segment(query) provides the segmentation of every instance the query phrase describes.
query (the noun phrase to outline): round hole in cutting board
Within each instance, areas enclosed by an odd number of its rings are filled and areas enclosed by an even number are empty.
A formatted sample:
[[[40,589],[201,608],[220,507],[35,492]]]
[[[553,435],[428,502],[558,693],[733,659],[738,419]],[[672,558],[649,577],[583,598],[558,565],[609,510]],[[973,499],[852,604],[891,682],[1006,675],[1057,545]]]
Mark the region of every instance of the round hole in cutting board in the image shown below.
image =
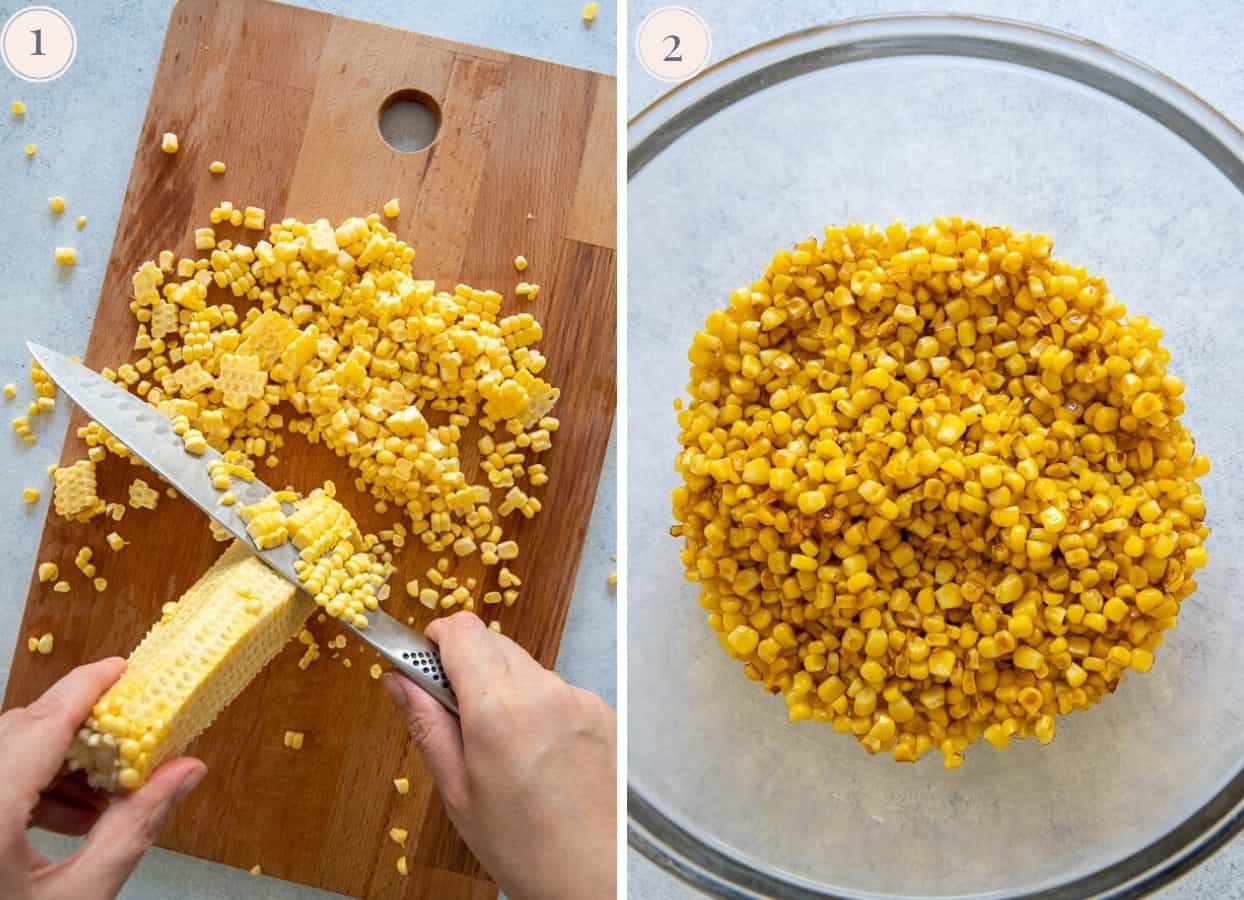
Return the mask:
[[[394,149],[404,152],[418,152],[430,146],[436,138],[440,123],[440,109],[433,99],[420,91],[409,89],[391,94],[381,106],[379,125],[382,137]]]

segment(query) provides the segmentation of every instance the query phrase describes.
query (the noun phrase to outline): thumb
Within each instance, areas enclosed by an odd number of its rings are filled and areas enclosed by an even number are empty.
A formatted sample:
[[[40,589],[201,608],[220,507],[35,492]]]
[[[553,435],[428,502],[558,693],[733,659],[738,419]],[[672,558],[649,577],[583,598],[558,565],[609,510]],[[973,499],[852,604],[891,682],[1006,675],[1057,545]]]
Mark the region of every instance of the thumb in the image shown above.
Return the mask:
[[[381,680],[385,688],[403,712],[409,733],[425,764],[441,791],[443,799],[451,806],[465,798],[465,762],[461,731],[457,719],[436,700],[405,677],[394,673],[386,673]]]
[[[199,760],[183,756],[161,765],[141,788],[111,804],[99,819],[77,851],[48,873],[49,886],[54,886],[49,895],[55,897],[115,896],[139,862],[143,854],[154,842],[174,804],[190,793],[206,774],[208,768]]]

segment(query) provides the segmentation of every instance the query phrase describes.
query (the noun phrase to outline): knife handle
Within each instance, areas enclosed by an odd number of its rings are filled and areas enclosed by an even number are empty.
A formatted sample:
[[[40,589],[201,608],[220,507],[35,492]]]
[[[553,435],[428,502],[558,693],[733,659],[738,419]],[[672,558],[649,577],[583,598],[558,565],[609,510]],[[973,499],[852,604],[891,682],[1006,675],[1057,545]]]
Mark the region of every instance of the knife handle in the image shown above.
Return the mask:
[[[456,698],[444,669],[438,649],[428,638],[419,632],[402,624],[382,610],[375,610],[368,614],[369,623],[366,629],[357,629],[347,626],[391,663],[395,668],[438,701],[448,710],[456,715],[459,711]]]
[[[424,637],[412,631],[411,636],[416,639],[410,648],[402,651],[394,656],[384,654],[397,669],[440,703],[453,714],[458,715],[457,702],[448,678],[445,674],[437,647]],[[421,648],[416,645],[420,643],[426,646]]]

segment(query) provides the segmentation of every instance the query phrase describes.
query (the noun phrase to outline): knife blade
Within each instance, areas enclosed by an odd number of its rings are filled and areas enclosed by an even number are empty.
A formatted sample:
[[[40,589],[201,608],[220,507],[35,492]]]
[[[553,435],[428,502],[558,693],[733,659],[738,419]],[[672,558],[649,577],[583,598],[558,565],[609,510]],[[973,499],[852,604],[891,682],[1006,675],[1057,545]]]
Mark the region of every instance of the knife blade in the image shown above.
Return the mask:
[[[246,545],[251,552],[289,582],[302,589],[294,567],[300,555],[291,541],[265,551],[255,546],[237,509],[267,497],[273,491],[257,477],[249,482],[238,480],[231,487],[238,501],[234,506],[219,506],[220,492],[213,486],[207,467],[214,460],[221,460],[221,454],[209,446],[200,457],[187,452],[169,419],[149,404],[90,369],[53,350],[29,341],[27,347],[37,362],[74,403],[180,493]],[[443,668],[437,647],[425,637],[379,609],[367,612],[368,627],[363,630],[341,622],[449,710],[457,714],[457,702]]]

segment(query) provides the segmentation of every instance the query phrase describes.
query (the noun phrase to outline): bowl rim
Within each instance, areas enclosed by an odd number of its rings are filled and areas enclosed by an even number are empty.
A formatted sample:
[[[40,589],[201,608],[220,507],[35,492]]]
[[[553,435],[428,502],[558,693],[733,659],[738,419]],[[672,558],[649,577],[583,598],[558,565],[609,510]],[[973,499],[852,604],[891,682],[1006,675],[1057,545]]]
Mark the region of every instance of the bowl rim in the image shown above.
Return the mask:
[[[628,182],[678,138],[734,103],[782,81],[821,69],[872,59],[937,55],[1007,62],[1057,75],[1098,90],[1141,112],[1191,145],[1244,194],[1244,131],[1197,94],[1152,67],[1100,43],[1043,26],[1007,19],[972,15],[915,13],[847,18],[783,35],[734,53],[657,97],[628,120]],[[1168,832],[1095,873],[1010,894],[994,892],[972,896],[1052,900],[1065,897],[1138,898],[1175,879],[1214,853],[1244,828],[1244,761],[1211,798]],[[627,792],[628,844],[654,864],[702,891],[727,898],[830,898],[846,900],[878,896],[814,885],[803,880],[753,868],[716,842],[692,835],[649,801],[628,777]]]

